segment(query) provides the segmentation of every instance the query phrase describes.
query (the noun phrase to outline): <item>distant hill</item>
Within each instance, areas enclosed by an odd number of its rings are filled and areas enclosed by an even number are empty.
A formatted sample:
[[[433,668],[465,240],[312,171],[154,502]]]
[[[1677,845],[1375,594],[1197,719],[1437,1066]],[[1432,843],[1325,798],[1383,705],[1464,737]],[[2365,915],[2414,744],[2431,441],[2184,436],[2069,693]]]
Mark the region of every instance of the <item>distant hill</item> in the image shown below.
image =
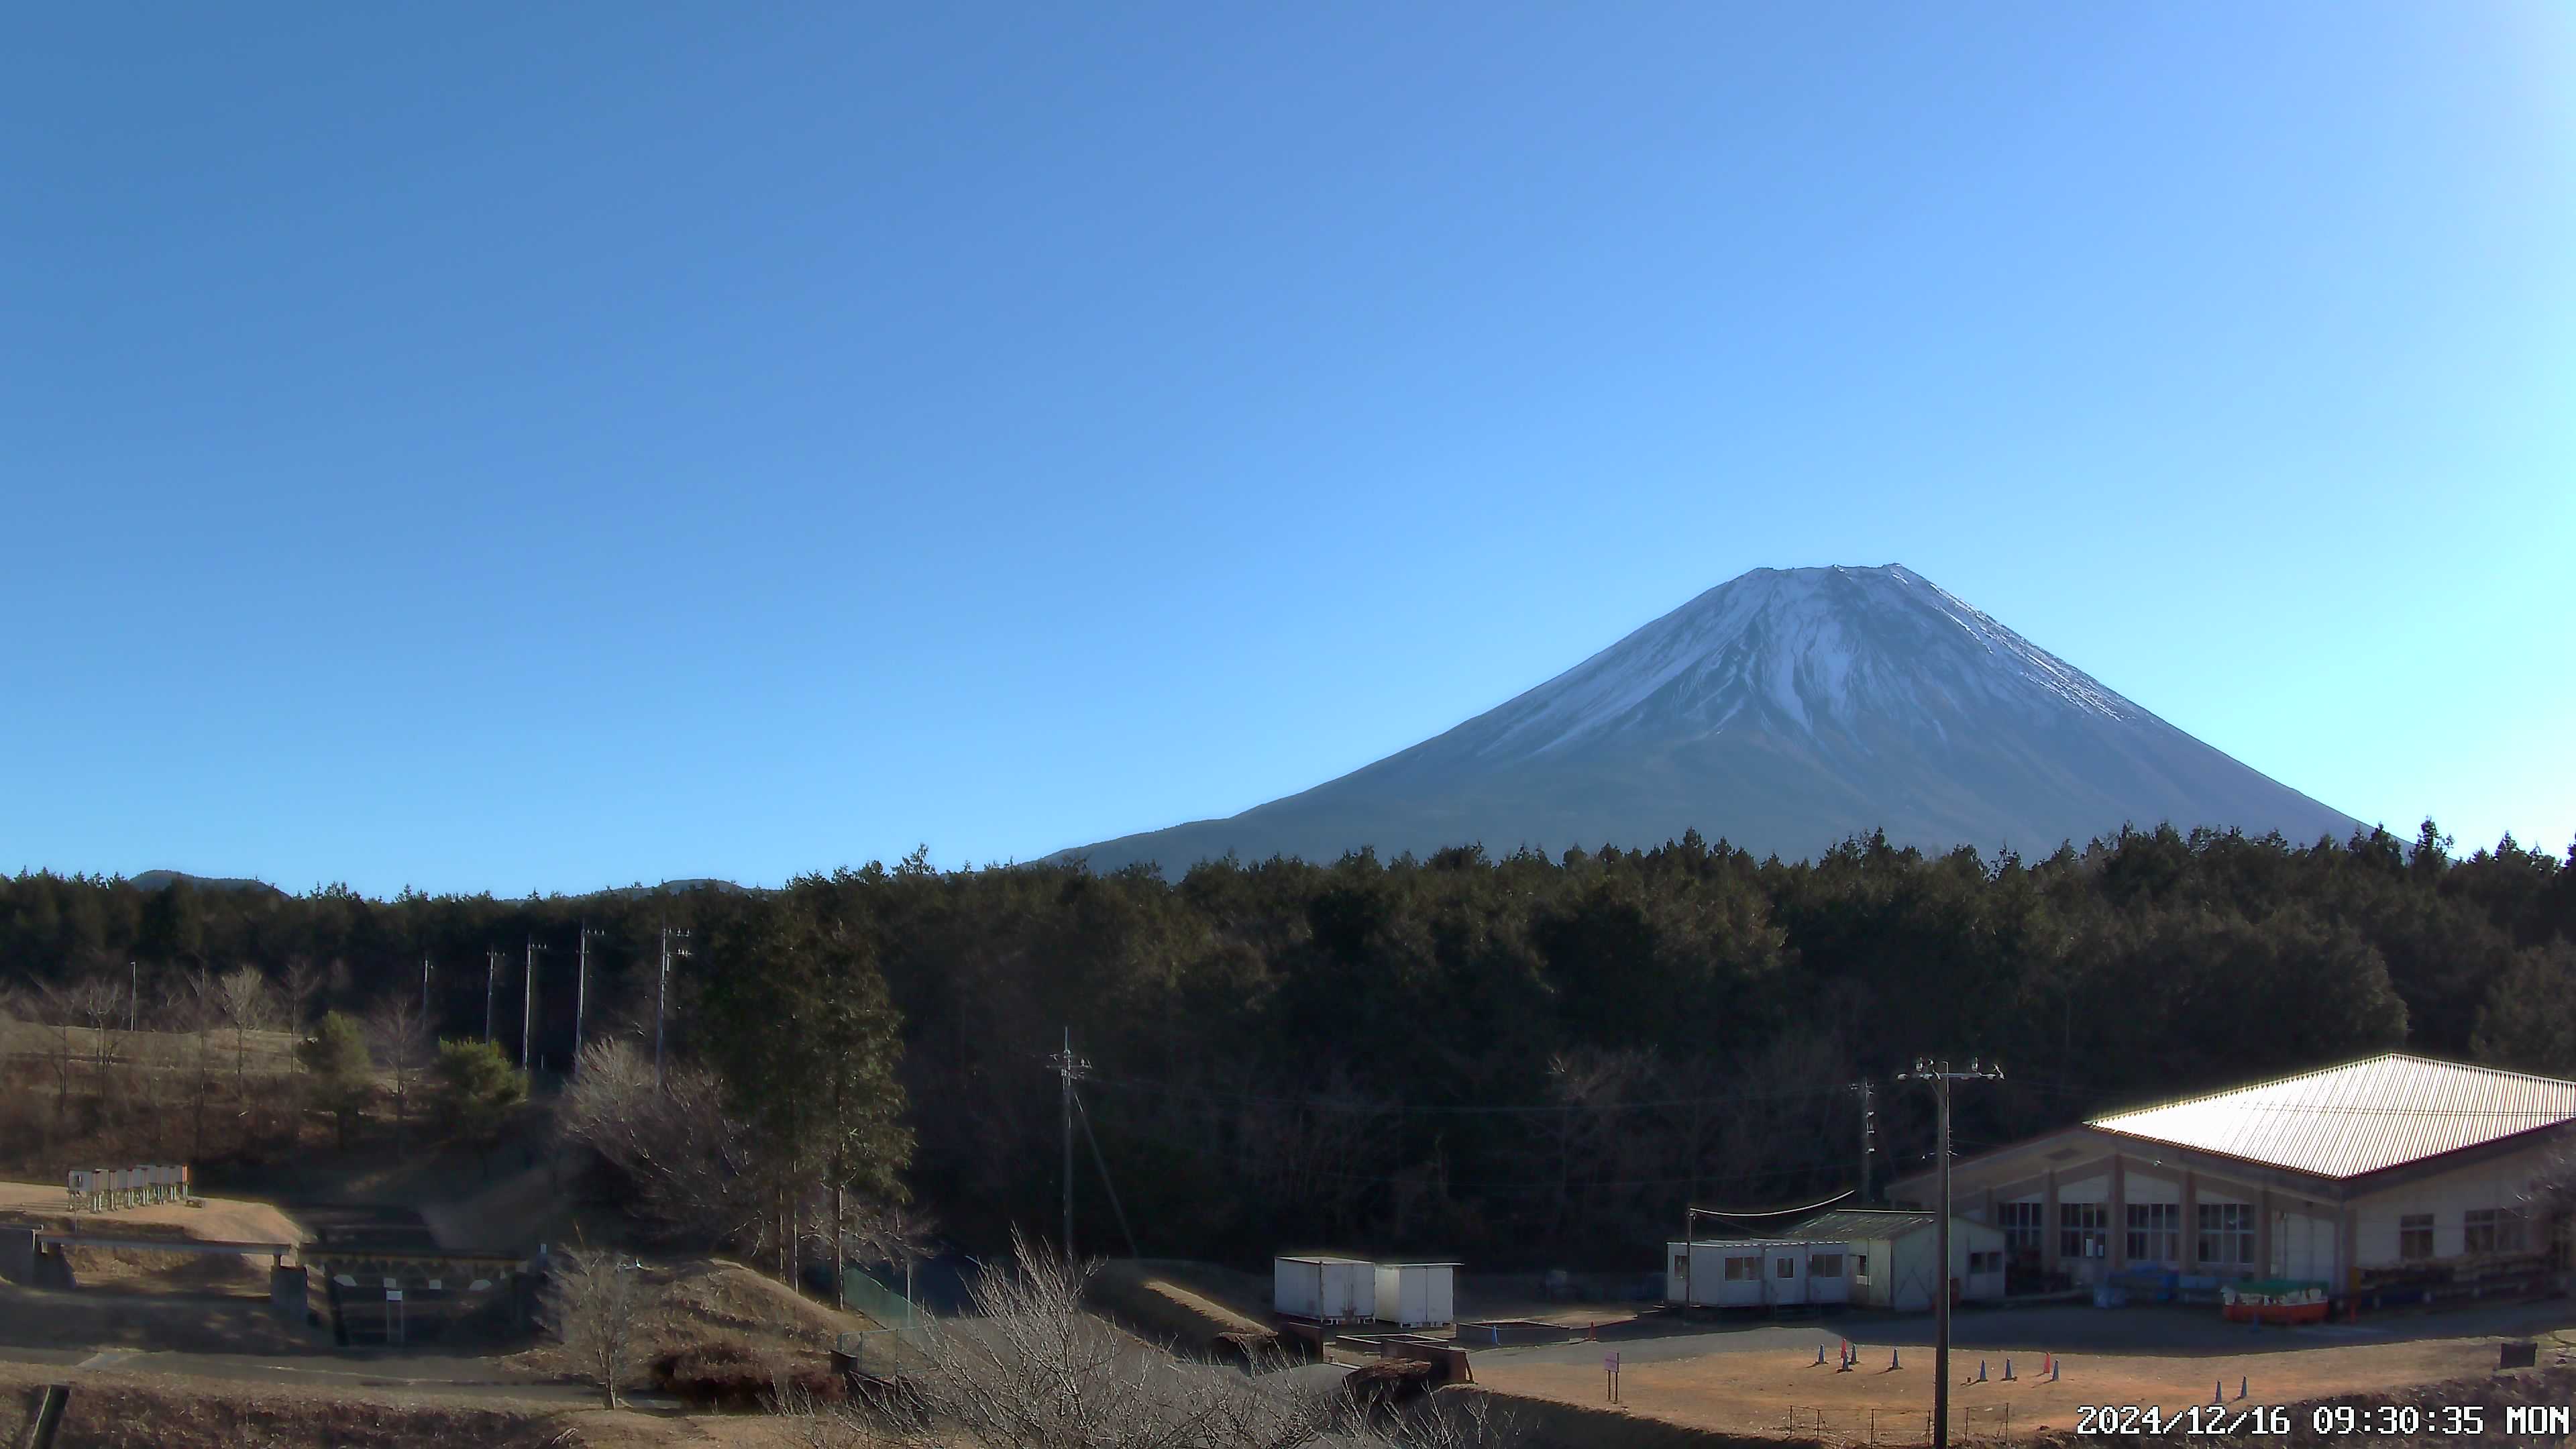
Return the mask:
[[[140,891],[158,891],[183,881],[194,890],[226,892],[247,891],[285,894],[276,887],[256,879],[204,877],[172,870],[158,869],[143,872],[129,878],[128,883]]]
[[[2188,735],[1910,570],[1896,566],[1757,570],[1710,590],[1548,682],[1432,739],[1327,783],[1225,819],[1198,821],[1066,851],[1102,871],[1153,861],[1175,876],[1202,858],[1286,855],[1327,862],[1362,846],[1388,857],[1474,842],[1500,854],[1521,847],[1650,847],[1694,829],[1759,854],[1811,858],[1845,837],[1884,828],[1891,842],[1940,852],[1964,844],[2036,855],[2135,825],[2276,830],[2297,843],[2350,836],[2360,823]]]
[[[636,885],[608,890],[600,893],[619,897],[632,898],[663,894],[678,894],[698,889],[711,889],[726,893],[737,894],[749,893],[746,888],[729,881],[713,878],[689,878],[668,880],[657,885]]]

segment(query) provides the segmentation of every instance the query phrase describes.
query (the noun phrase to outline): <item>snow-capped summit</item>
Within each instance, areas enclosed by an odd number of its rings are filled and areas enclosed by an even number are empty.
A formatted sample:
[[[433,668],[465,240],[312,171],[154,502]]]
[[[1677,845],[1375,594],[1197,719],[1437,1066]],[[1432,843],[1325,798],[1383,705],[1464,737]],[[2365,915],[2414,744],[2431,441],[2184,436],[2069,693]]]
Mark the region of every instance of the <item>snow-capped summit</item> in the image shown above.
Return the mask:
[[[2063,710],[2095,713],[2116,722],[2144,713],[2125,699],[1902,566],[1763,569],[1716,587],[1567,672],[1465,726],[1464,732],[1484,731],[1480,754],[1519,759],[1573,748],[1610,736],[1705,734],[1758,727],[1814,738],[1870,720],[1914,719],[1939,732],[1945,702],[1973,698],[2040,716]]]
[[[1225,820],[1198,822],[1078,850],[1099,870],[1148,859],[1173,872],[1230,850],[1246,860],[1284,853],[1324,861],[1365,845],[1385,856],[1475,842],[1498,854],[1519,846],[1652,846],[1692,828],[1758,852],[1811,857],[1845,836],[1883,828],[1892,841],[1941,851],[1961,843],[2037,854],[2135,824],[2276,829],[2298,841],[2349,834],[2356,822],[2204,745],[1916,573],[1893,565],[1753,571],[1704,593],[1547,682],[1437,737],[1344,777]]]

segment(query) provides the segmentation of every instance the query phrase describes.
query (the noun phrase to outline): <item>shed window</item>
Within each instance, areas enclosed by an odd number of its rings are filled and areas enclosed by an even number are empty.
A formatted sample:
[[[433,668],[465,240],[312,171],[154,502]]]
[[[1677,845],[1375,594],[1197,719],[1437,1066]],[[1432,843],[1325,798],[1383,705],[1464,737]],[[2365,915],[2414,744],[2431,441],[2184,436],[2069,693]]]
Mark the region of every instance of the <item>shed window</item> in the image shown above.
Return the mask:
[[[1728,1281],[1742,1281],[1758,1279],[1760,1259],[1756,1257],[1730,1256],[1725,1259],[1724,1277]]]
[[[2429,1214],[2402,1215],[2399,1220],[2399,1257],[2405,1261],[2429,1260],[2433,1255],[2433,1216]]]
[[[1971,1252],[1968,1256],[1968,1271],[1972,1275],[2000,1273],[2003,1269],[2003,1253],[1996,1251]]]
[[[1688,1273],[1688,1256],[1686,1252],[1676,1252],[1673,1256],[1671,1272],[1675,1278],[1687,1279]]]
[[[1783,1279],[1795,1277],[1797,1273],[1797,1260],[1793,1257],[1777,1259],[1777,1267],[1776,1276]]]
[[[1840,1278],[1843,1274],[1843,1254],[1837,1253],[1815,1254],[1810,1260],[1809,1271],[1811,1278]]]
[[[1866,1253],[1851,1254],[1853,1266],[1853,1276],[1860,1281],[1869,1281],[1869,1259]]]

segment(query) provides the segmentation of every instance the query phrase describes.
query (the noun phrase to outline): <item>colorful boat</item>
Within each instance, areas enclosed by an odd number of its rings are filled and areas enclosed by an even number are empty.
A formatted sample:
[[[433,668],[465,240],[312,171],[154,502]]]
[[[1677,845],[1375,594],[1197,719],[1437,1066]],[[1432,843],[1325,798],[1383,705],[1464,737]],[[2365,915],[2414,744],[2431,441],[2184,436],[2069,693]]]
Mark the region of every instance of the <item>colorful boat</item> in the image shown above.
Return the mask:
[[[2329,1312],[2329,1285],[2322,1280],[2264,1279],[2236,1283],[2222,1288],[2223,1315],[2228,1321],[2287,1325],[2324,1322]]]

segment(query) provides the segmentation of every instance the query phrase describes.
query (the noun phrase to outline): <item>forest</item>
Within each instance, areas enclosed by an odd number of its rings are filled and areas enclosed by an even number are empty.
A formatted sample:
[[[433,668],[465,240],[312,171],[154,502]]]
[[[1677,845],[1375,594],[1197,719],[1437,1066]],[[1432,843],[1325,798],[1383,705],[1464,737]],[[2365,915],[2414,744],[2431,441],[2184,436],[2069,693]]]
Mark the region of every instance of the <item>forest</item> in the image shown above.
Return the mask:
[[[1858,838],[1802,863],[1757,858],[1694,834],[1657,847],[1491,857],[1472,846],[1420,858],[1204,863],[1179,876],[1049,865],[934,871],[923,853],[754,893],[714,884],[523,899],[164,885],[33,872],[0,880],[0,980],[24,1015],[86,983],[145,1023],[194,983],[251,969],[291,989],[297,1023],[423,997],[436,1034],[528,1053],[541,1102],[574,1058],[574,1037],[655,1046],[720,1077],[740,1120],[794,1137],[818,1100],[874,1095],[830,1158],[854,1190],[909,1198],[969,1252],[998,1248],[1014,1224],[1052,1231],[1066,1161],[1058,1048],[1087,1061],[1078,1090],[1076,1212],[1084,1251],[1250,1261],[1290,1247],[1455,1255],[1488,1266],[1634,1267],[1694,1203],[1742,1210],[1800,1202],[1858,1185],[1865,1157],[1859,1082],[1876,1088],[1871,1172],[1880,1183],[1929,1161],[1929,1095],[1894,1078],[1922,1056],[2001,1062],[2006,1079],[1958,1093],[1957,1148],[1967,1154],[2105,1111],[2393,1049],[2576,1076],[2576,868],[2508,839],[2462,857],[2429,820],[2413,841],[2379,831],[2307,845],[2220,832],[2130,831],[2040,859],[1923,853]]]

